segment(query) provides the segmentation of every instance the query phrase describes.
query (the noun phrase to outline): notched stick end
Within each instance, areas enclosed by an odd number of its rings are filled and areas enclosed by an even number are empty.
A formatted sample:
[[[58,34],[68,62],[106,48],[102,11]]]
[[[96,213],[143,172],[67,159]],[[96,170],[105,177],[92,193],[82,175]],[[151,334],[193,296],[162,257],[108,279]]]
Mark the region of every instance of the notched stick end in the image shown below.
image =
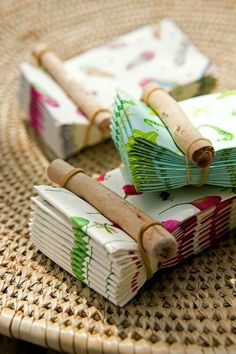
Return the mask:
[[[39,62],[40,62],[42,57],[45,52],[49,51],[49,47],[45,44],[41,43],[42,44],[38,44],[34,49],[32,53]]]
[[[212,162],[214,158],[214,149],[213,147],[209,145],[201,148],[195,151],[192,156],[192,159],[196,166],[200,168],[204,168],[211,165]]]
[[[165,262],[173,257],[177,254],[177,247],[178,249],[177,243],[173,235],[162,226],[160,225],[156,225],[148,228],[145,232],[143,236],[143,246],[147,253],[154,259],[156,259],[161,262]]]

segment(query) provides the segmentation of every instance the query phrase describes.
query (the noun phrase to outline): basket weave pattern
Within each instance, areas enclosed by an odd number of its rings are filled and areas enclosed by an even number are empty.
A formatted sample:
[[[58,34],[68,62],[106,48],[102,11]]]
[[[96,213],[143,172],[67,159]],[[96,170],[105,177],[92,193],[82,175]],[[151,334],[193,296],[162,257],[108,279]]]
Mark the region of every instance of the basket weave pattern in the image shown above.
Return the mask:
[[[0,58],[1,72],[0,99],[0,155],[0,333],[70,353],[195,353],[236,353],[236,308],[235,304],[236,264],[236,243],[232,234],[217,246],[175,268],[157,274],[124,309],[117,307],[88,288],[82,285],[35,249],[29,238],[27,225],[30,211],[30,200],[33,185],[47,183],[46,169],[52,156],[29,128],[17,104],[18,73],[16,67],[22,61],[34,62],[30,52],[37,41],[47,42],[64,60],[123,33],[164,17],[171,17],[207,55],[213,59],[217,67],[219,80],[218,89],[236,89],[236,25],[236,1],[131,1],[95,1],[1,0],[0,40],[4,43]],[[90,173],[102,173],[119,165],[119,158],[111,141],[86,150],[68,161]]]

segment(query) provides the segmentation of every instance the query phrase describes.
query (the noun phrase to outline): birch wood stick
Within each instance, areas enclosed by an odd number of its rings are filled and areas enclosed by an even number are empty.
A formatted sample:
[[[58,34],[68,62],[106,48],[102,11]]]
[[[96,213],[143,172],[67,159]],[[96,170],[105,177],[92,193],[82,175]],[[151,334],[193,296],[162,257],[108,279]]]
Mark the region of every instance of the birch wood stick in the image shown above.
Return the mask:
[[[153,83],[148,83],[143,90],[142,99],[145,103],[149,104],[154,111],[158,114],[170,132],[177,145],[197,167],[204,168],[210,165],[214,157],[214,149],[210,141],[204,138],[196,128],[192,124],[176,101],[163,89],[162,89],[157,85]]]
[[[138,242],[139,233],[142,227],[148,223],[155,221],[140,210],[106,187],[84,173],[77,173],[69,179],[65,186],[68,189],[92,205],[106,217],[114,223],[118,225],[135,240]],[[154,225],[149,227],[144,231],[142,241],[144,249],[153,260],[163,262],[175,256],[177,251],[177,243],[173,235],[166,230],[162,225]],[[48,172],[48,177],[54,182],[60,185],[65,176],[74,168],[69,164],[60,159],[56,159],[49,165]]]
[[[77,79],[75,79],[73,74],[66,68],[62,60],[60,60],[46,45],[42,44],[36,47],[33,53],[34,55],[42,65],[49,73],[58,83],[68,95],[83,112],[88,119],[94,121],[94,125],[95,125],[104,133],[108,131],[110,126],[111,114],[110,110],[101,106],[99,102],[92,96],[87,94],[83,85],[79,83]]]

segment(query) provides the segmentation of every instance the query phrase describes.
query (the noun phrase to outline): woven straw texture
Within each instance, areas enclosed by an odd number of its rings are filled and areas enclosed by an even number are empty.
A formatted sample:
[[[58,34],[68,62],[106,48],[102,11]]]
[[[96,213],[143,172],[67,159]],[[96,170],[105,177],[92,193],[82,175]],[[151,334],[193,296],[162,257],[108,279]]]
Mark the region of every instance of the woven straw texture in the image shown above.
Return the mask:
[[[49,161],[52,157],[45,147],[39,142],[23,120],[24,116],[17,104],[18,77],[17,66],[22,61],[34,62],[30,52],[37,41],[47,42],[64,60],[123,33],[164,17],[171,17],[209,57],[213,59],[217,67],[219,80],[218,89],[236,89],[236,25],[236,1],[198,1],[194,0],[178,1],[131,1],[124,0],[114,1],[106,0],[102,1],[10,0],[0,0],[0,37],[1,47],[0,66],[1,70],[0,101],[1,120],[0,125],[0,209],[0,333],[69,353],[156,353],[160,354],[185,353],[236,353],[236,306],[235,299],[236,243],[232,234],[217,246],[173,269],[158,273],[126,307],[118,308],[88,288],[83,286],[35,249],[29,240],[27,226],[33,184],[47,183],[46,170]],[[87,150],[69,160],[76,166],[80,166],[89,173],[102,173],[119,165],[119,159],[111,141]]]

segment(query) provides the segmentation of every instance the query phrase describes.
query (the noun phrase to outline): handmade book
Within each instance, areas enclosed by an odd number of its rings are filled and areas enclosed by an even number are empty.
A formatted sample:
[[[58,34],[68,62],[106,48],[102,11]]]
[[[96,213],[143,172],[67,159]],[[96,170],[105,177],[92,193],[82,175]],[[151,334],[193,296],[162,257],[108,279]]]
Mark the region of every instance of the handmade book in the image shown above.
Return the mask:
[[[116,97],[112,122],[112,136],[133,184],[138,192],[149,191],[161,191],[179,188],[189,184],[198,186],[202,179],[202,170],[186,159],[185,155],[176,144],[174,138],[158,115],[151,107],[123,92],[119,92]],[[222,187],[236,187],[236,128],[235,119],[236,115],[235,90],[201,96],[182,101],[179,104],[195,128],[212,143],[215,151],[214,158],[210,165],[205,178],[204,184]]]
[[[215,83],[212,63],[189,39],[171,20],[165,19],[158,24],[146,26],[135,31],[121,36],[102,46],[90,50],[64,62],[65,67],[69,70],[74,79],[83,85],[90,100],[94,97],[103,106],[111,109],[117,87],[139,99],[143,86],[150,82],[155,82],[170,92],[175,98],[182,99],[211,91]],[[20,97],[20,102],[27,115],[32,126],[36,132],[50,149],[58,156],[64,158],[76,153],[84,147],[96,144],[108,136],[104,136],[95,125],[88,133],[89,121],[84,114],[68,96],[59,84],[43,68],[24,63],[20,67],[21,76]]]
[[[137,243],[119,226],[110,221],[91,205],[68,190],[63,188],[48,186],[35,186],[37,196],[32,198],[32,210],[30,222],[30,232],[32,240],[38,249],[60,266],[79,280],[108,299],[115,304],[123,306],[138,292],[147,279],[147,270]],[[178,249],[174,257],[163,263],[158,261],[152,265],[154,272],[162,268],[173,266],[208,247],[232,230],[236,225],[236,197],[233,188],[206,186],[199,188],[192,186],[188,186],[173,190],[164,189],[159,192],[142,193],[136,191],[127,174],[125,169],[116,169],[97,178],[99,182],[141,210],[154,219],[160,221],[165,228],[172,234],[177,242]]]

